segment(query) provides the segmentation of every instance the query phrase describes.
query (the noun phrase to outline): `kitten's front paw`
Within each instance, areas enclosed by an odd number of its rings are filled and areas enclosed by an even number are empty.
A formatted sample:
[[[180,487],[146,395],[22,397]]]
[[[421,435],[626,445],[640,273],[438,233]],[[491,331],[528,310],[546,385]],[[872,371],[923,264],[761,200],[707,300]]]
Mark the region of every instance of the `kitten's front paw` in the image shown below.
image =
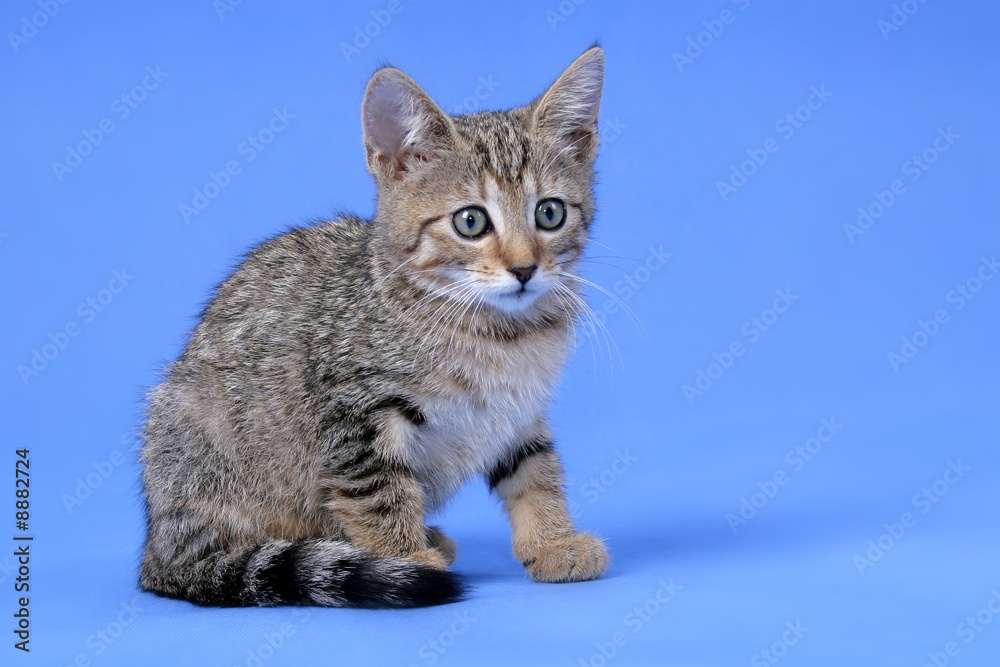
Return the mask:
[[[449,568],[449,564],[444,555],[437,548],[430,548],[425,550],[411,554],[407,558],[436,569],[447,571]]]
[[[584,581],[598,578],[606,571],[609,560],[608,553],[603,541],[588,533],[580,533],[575,536],[552,543],[542,550],[533,562],[524,563],[533,580],[540,582],[555,583]]]
[[[453,565],[457,557],[457,547],[455,541],[445,535],[440,527],[436,526],[429,526],[426,531],[429,544],[433,548],[439,551],[444,558],[448,566]]]

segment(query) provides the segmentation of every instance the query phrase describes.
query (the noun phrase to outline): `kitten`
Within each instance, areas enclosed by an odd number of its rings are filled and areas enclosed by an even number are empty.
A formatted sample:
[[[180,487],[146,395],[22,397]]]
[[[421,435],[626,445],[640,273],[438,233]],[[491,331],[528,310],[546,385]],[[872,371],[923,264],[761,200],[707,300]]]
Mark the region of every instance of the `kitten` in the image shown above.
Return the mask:
[[[607,552],[601,540],[575,529],[567,510],[561,467],[545,412],[572,340],[574,321],[586,309],[575,272],[594,212],[592,189],[604,55],[596,46],[579,57],[543,96],[525,108],[455,117],[445,114],[414,81],[397,69],[383,67],[370,80],[363,102],[363,132],[369,170],[378,185],[377,211],[373,222],[349,216],[289,232],[257,247],[214,295],[183,354],[151,393],[142,454],[149,530],[139,579],[144,589],[206,605],[416,606],[454,601],[464,593],[459,577],[448,570],[457,555],[454,542],[425,520],[471,476],[482,475],[502,501],[513,527],[513,552],[537,582],[569,582],[598,578],[608,566]]]

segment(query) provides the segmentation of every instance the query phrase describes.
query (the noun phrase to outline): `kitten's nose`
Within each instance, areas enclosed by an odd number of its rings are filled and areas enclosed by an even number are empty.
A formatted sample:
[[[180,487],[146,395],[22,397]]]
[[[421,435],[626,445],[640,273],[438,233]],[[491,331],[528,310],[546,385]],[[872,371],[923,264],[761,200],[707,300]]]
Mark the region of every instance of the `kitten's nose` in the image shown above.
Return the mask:
[[[507,269],[512,273],[513,273],[518,280],[523,286],[531,279],[537,269],[537,264],[524,267],[514,267]]]

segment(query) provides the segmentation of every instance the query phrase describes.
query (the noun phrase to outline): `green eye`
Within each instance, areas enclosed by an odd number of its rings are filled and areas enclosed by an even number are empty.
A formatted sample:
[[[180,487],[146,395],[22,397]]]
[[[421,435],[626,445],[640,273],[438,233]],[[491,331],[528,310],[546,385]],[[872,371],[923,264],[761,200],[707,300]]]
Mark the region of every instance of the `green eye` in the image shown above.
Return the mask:
[[[457,232],[464,237],[471,238],[479,237],[490,230],[490,223],[489,218],[485,210],[479,207],[468,207],[456,212],[453,216],[453,224]]]
[[[561,200],[550,198],[539,202],[535,211],[535,218],[537,226],[542,229],[549,230],[554,230],[560,227],[565,220],[565,205]]]

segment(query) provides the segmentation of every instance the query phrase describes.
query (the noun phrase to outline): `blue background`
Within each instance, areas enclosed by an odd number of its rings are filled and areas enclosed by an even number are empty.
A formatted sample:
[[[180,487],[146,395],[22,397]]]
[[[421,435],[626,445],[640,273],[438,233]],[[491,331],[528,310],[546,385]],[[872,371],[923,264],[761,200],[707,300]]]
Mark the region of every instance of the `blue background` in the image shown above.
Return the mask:
[[[211,1],[159,3],[68,3],[35,32],[23,24],[47,2],[17,0],[0,9],[5,214],[0,225],[0,262],[4,291],[0,378],[5,477],[0,494],[0,534],[14,535],[14,448],[31,448],[31,654],[15,652],[9,625],[15,606],[13,556],[0,556],[3,664],[96,665],[528,664],[533,665],[764,665],[780,656],[781,665],[925,665],[997,665],[1000,619],[982,611],[979,632],[959,624],[986,607],[1000,586],[997,504],[998,328],[999,280],[976,283],[977,273],[1000,249],[997,4],[958,0],[901,3],[916,11],[892,31],[893,5],[885,1],[628,3],[414,2],[387,3],[246,2],[222,12]],[[577,522],[607,538],[614,562],[603,580],[571,585],[532,584],[511,554],[506,519],[480,483],[471,483],[438,520],[460,545],[456,567],[475,587],[468,601],[443,608],[391,611],[202,608],[141,593],[135,584],[144,528],[134,458],[144,392],[179,352],[210,289],[227,275],[243,251],[292,224],[332,216],[340,208],[371,215],[375,188],[365,172],[359,113],[364,86],[377,65],[390,62],[412,75],[445,108],[502,108],[528,103],[597,37],[608,53],[596,229],[586,276],[628,303],[641,328],[596,290],[591,297],[617,347],[585,335],[567,370],[553,413]],[[232,159],[240,169],[189,222],[179,211]],[[718,185],[771,138],[779,149],[724,198]],[[267,127],[275,108],[295,115],[250,162],[240,144]],[[114,128],[68,173],[52,167],[106,119]],[[861,235],[844,230],[898,179],[901,193]],[[889,362],[939,309],[947,319],[905,364]],[[807,462],[787,453],[813,443],[824,418],[843,426]],[[384,20],[356,53],[344,50],[374,17]],[[700,395],[683,392],[701,371],[716,377]],[[780,289],[796,298],[783,314],[768,313]],[[35,352],[51,356],[37,375],[23,374]],[[806,118],[791,134],[777,123],[789,113]],[[934,161],[913,181],[913,155]],[[980,290],[959,309],[956,286]],[[935,138],[949,130],[957,137],[936,155]],[[833,95],[806,108],[813,86]],[[123,117],[122,94],[144,98]],[[736,341],[744,353],[730,360],[724,353]]]

